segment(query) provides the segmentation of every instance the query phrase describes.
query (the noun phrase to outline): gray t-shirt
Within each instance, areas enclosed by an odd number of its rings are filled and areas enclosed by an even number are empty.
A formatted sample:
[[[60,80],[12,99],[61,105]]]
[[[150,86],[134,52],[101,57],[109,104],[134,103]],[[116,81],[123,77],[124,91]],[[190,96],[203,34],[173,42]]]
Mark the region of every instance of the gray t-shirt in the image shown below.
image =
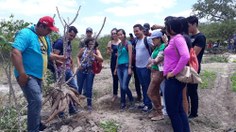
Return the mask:
[[[136,64],[135,62],[136,67],[141,68],[145,68],[147,66],[149,57],[150,57],[150,55],[147,48],[146,47],[144,43],[144,38],[142,39],[137,41],[135,48],[136,52],[136,56],[135,60],[136,58]],[[150,45],[153,43],[149,40],[151,39],[146,39],[148,40],[148,44]]]

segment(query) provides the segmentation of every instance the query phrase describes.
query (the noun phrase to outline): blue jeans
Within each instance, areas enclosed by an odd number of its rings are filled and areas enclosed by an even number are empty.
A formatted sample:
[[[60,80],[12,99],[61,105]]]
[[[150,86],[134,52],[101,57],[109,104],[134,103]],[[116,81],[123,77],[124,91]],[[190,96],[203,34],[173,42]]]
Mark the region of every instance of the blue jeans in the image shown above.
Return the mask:
[[[77,86],[75,78],[72,79],[72,80],[67,83],[67,85],[77,90],[78,88],[78,86]],[[70,79],[73,75],[73,74],[72,70],[67,69],[65,73],[65,79],[66,81]]]
[[[92,106],[92,90],[94,78],[95,74],[91,72],[85,72],[82,70],[80,71],[78,71],[77,76],[77,83],[79,87],[78,90],[79,94],[81,94],[83,89],[84,83],[86,83],[87,84],[85,90],[86,90],[87,104],[88,106]]]
[[[121,104],[124,105],[126,104],[126,93],[128,97],[130,101],[131,102],[135,101],[134,100],[131,92],[129,88],[129,84],[131,76],[131,75],[128,74],[128,64],[120,64],[119,66],[118,64],[117,73],[120,83],[121,91]]]
[[[78,87],[76,83],[75,78],[72,79],[72,80],[67,83],[67,85],[77,90],[78,90]],[[70,79],[73,75],[73,74],[72,70],[68,69],[67,69],[65,73],[65,79],[66,81]],[[69,104],[69,113],[72,113],[76,111],[76,108],[74,102],[71,101]]]
[[[21,88],[28,103],[27,110],[28,111],[27,116],[27,128],[28,132],[37,132],[39,131],[39,127],[41,119],[40,120],[42,105],[42,87],[41,89],[42,80],[32,77],[31,76],[29,80],[26,85],[27,86],[21,87]]]
[[[162,93],[163,99],[163,113],[166,114],[168,113],[166,113],[166,109],[165,96],[165,79],[161,82],[160,87]]]
[[[147,95],[147,91],[150,83],[151,77],[150,79],[151,72],[150,70],[145,67],[146,68],[140,68],[136,67],[136,72],[140,83],[142,87],[143,97],[143,101],[144,105],[150,107],[148,108],[152,107],[152,103],[148,96]]]
[[[167,113],[171,121],[174,132],[190,132],[190,130],[187,116],[183,108],[183,104],[182,91],[186,84],[184,83],[182,83],[175,78],[174,77],[165,80],[165,93],[164,91],[165,97],[164,95],[165,99]]]

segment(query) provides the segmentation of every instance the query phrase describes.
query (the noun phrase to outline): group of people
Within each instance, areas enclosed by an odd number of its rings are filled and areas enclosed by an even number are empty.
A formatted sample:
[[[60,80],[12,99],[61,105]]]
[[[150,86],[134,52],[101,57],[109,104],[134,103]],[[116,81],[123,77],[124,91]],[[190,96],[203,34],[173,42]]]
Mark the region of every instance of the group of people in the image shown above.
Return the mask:
[[[164,118],[164,114],[168,115],[171,121],[174,131],[190,131],[188,122],[188,118],[194,118],[198,116],[198,84],[188,84],[181,82],[174,77],[181,72],[186,65],[189,65],[190,53],[190,48],[193,48],[197,56],[199,66],[198,73],[200,73],[201,67],[201,63],[206,44],[206,39],[203,33],[198,30],[198,18],[195,16],[190,16],[186,18],[169,16],[165,18],[165,26],[155,25],[151,27],[147,22],[144,25],[138,24],[133,25],[133,30],[135,37],[130,33],[130,39],[126,38],[126,32],[122,29],[117,29],[115,28],[111,30],[111,39],[107,45],[107,52],[110,56],[110,65],[113,82],[113,94],[112,101],[117,100],[118,90],[118,84],[120,84],[120,109],[124,110],[126,108],[130,109],[137,108],[134,104],[135,100],[129,86],[130,79],[133,72],[135,83],[135,88],[137,95],[136,101],[142,101],[142,105],[136,106],[144,112],[151,112],[148,116],[151,120],[158,121]],[[128,105],[126,102],[126,94],[129,100]],[[163,96],[163,101],[161,101],[161,93]],[[153,31],[149,32],[151,28]]]
[[[48,35],[53,31],[58,33],[58,28],[54,24],[54,19],[48,15],[44,17],[40,18],[37,24],[30,27],[25,28],[21,30],[16,33],[14,42],[13,42],[11,55],[13,64],[15,68],[15,76],[17,81],[21,88],[28,103],[27,126],[27,130],[30,132],[36,132],[44,129],[47,127],[41,121],[40,115],[42,107],[42,80],[47,69],[49,66],[51,71],[59,76],[63,75],[63,68],[65,64],[65,81],[71,80],[67,84],[72,88],[76,89],[81,95],[83,90],[85,95],[87,98],[87,108],[90,112],[92,109],[92,95],[93,81],[95,74],[93,70],[93,61],[103,62],[103,58],[98,48],[98,44],[92,36],[92,28],[87,28],[86,31],[87,37],[81,42],[80,46],[80,50],[78,50],[77,62],[78,66],[76,73],[78,79],[73,78],[74,70],[74,63],[72,57],[72,48],[71,41],[75,38],[78,31],[76,27],[72,26],[68,27],[66,34],[52,43]],[[77,107],[74,104],[74,102],[69,102],[69,114],[71,115],[77,113],[78,111]],[[64,117],[64,113],[62,112],[57,116]],[[55,60],[56,68],[51,65],[54,65],[52,60]],[[67,40],[66,47],[63,46],[65,40]],[[60,79],[60,77],[54,79]],[[65,52],[62,50],[66,50]]]
[[[113,94],[112,101],[116,101],[118,94],[118,87],[120,84],[120,109],[123,110],[127,108],[132,109],[136,108],[135,101],[142,101],[142,105],[136,107],[145,112],[151,112],[148,116],[151,120],[160,120],[164,118],[163,114],[167,114],[171,120],[172,126],[174,131],[190,131],[188,121],[188,117],[193,118],[198,116],[198,101],[197,84],[186,84],[178,81],[175,77],[188,63],[190,57],[189,53],[189,49],[193,47],[196,53],[200,65],[206,44],[206,38],[198,29],[198,19],[195,15],[187,18],[181,17],[174,17],[170,16],[165,18],[165,26],[155,25],[151,27],[147,22],[144,25],[138,24],[133,25],[133,30],[135,37],[130,34],[129,40],[124,29],[117,29],[115,28],[111,30],[111,39],[107,45],[107,52],[110,56],[110,65],[113,82]],[[72,49],[71,42],[75,37],[78,32],[75,26],[70,26],[66,34],[68,42],[65,48],[63,48],[63,38],[59,38],[52,45],[48,36],[53,31],[57,32],[58,28],[54,26],[54,19],[48,16],[39,19],[38,24],[29,28],[25,28],[17,32],[12,48],[12,60],[15,67],[15,76],[28,102],[28,131],[39,131],[46,127],[41,122],[40,116],[42,99],[42,80],[49,60],[55,60],[57,67],[53,72],[61,76],[64,63],[65,65],[65,81],[73,77],[74,69],[74,63],[72,57]],[[86,30],[86,38],[80,43],[77,58],[78,70],[76,71],[77,79],[73,78],[68,83],[69,86],[77,90],[79,94],[84,94],[87,98],[87,110],[92,111],[92,92],[95,73],[93,71],[93,61],[103,62],[103,58],[99,49],[97,41],[92,37],[93,29],[89,27]],[[138,97],[135,99],[129,87],[129,85],[132,74],[134,75],[136,93]],[[69,102],[69,114],[73,114],[77,113],[77,109],[73,102]],[[128,95],[129,103],[125,100]],[[163,96],[163,101],[161,101],[161,93]],[[60,113],[59,116],[63,116],[64,113]],[[200,73],[200,66],[197,73]],[[149,32],[151,28],[154,32]],[[36,59],[39,63],[34,63]],[[63,49],[66,50],[64,55]],[[162,107],[164,104],[164,110]]]

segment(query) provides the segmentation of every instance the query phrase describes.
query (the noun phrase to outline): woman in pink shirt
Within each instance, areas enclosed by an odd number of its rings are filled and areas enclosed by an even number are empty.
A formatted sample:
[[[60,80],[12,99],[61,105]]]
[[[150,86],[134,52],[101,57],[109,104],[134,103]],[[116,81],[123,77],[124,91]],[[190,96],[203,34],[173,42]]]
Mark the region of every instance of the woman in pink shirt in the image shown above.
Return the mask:
[[[187,116],[183,109],[182,94],[183,88],[184,88],[186,84],[179,81],[175,78],[176,75],[183,70],[184,66],[188,63],[190,57],[187,45],[185,40],[183,36],[181,35],[182,31],[181,24],[180,20],[176,18],[171,18],[173,19],[168,20],[165,22],[166,30],[167,34],[170,36],[170,40],[168,46],[165,48],[164,53],[164,69],[163,73],[166,79],[165,82],[165,90],[164,94],[165,94],[166,107],[167,113],[171,120],[172,125],[174,132],[189,132],[190,130]]]

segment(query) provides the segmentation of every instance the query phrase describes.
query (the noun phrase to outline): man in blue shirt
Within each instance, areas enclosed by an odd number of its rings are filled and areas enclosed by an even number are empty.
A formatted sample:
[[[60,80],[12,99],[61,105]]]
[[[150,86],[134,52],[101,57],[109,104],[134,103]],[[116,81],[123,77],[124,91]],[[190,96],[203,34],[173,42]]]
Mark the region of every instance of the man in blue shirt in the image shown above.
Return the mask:
[[[53,31],[57,32],[59,30],[54,25],[54,20],[51,16],[46,16],[39,19],[38,24],[29,28],[25,28],[16,33],[11,54],[13,64],[15,68],[15,76],[17,81],[21,88],[28,103],[27,131],[32,132],[38,132],[42,127],[40,116],[42,105],[42,83],[43,75],[47,69],[47,65],[48,59],[56,59],[65,62],[65,57],[50,53],[51,49],[50,48],[50,40],[47,35]]]

